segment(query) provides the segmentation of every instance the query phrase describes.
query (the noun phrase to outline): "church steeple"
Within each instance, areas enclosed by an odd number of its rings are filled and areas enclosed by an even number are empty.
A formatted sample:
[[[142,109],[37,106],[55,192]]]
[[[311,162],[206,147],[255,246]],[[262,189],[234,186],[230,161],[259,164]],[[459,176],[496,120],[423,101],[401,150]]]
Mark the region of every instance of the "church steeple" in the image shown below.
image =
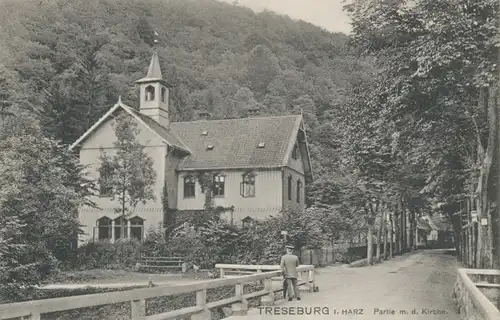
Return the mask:
[[[156,52],[152,56],[147,75],[143,78],[136,81],[136,82],[140,87],[140,111],[141,113],[150,117],[158,122],[163,126],[168,128],[169,122],[169,117],[168,112],[169,108],[169,84],[163,79],[158,56]]]
[[[147,75],[143,78],[141,79],[136,81],[136,83],[141,83],[155,81],[163,81],[161,69],[159,61],[158,54],[155,52],[152,57],[151,60]]]

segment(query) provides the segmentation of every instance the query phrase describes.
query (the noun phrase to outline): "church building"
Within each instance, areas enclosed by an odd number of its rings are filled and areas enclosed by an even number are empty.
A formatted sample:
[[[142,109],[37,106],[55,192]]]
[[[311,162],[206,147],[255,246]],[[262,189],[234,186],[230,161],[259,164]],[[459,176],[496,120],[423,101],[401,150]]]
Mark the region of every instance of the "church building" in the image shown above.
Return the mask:
[[[215,207],[230,208],[223,214],[235,224],[279,214],[287,210],[303,210],[305,206],[305,184],[312,179],[312,170],[302,115],[278,116],[215,120],[202,120],[183,122],[171,122],[169,115],[169,84],[163,78],[157,53],[152,57],[147,75],[136,82],[140,91],[140,99],[138,109],[127,105],[120,100],[69,148],[79,153],[80,162],[88,167],[88,175],[100,183],[99,192],[91,197],[98,208],[81,208],[79,214],[79,219],[85,234],[79,240],[88,241],[103,239],[135,238],[143,240],[148,229],[152,227],[165,226],[162,196],[166,189],[168,197],[168,206],[180,213],[196,214],[204,210],[206,192],[197,177],[202,173],[212,178],[213,198]],[[153,159],[153,167],[156,172],[155,199],[137,205],[133,214],[122,219],[115,209],[120,205],[111,197],[109,188],[105,188],[105,177],[102,173],[100,160],[101,150],[112,156],[116,139],[113,127],[114,117],[120,113],[125,114],[136,122],[140,131],[136,138],[145,148],[146,154]]]

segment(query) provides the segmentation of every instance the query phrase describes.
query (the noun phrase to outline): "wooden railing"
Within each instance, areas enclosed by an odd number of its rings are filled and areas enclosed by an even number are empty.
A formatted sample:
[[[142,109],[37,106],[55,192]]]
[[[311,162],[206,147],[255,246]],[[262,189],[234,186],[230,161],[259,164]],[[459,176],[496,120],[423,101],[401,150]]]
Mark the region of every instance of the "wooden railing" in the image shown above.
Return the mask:
[[[216,264],[215,268],[219,270],[220,278],[222,279],[251,274],[256,274],[264,272],[275,271],[281,270],[281,267],[278,265],[247,265],[225,264]],[[314,266],[310,265],[300,265],[297,269],[299,276],[299,284],[303,284],[311,282],[314,283]],[[282,280],[282,277],[274,277],[273,280]],[[304,280],[301,283],[300,280]]]
[[[247,274],[254,274],[269,271],[276,271],[281,270],[280,265],[248,265],[226,264],[215,264],[215,268],[219,270],[219,274],[221,279],[226,278],[233,276],[239,276]]]
[[[496,305],[487,296],[484,292],[493,289],[496,293],[490,296],[495,302],[498,298],[498,290],[500,290],[500,284],[498,284],[498,278],[500,275],[500,270],[476,269],[458,269],[457,280],[455,284],[453,296],[458,306],[462,319],[493,320],[500,320],[500,313]]]
[[[127,302],[131,302],[131,320],[167,320],[190,315],[192,320],[211,320],[211,309],[232,305],[232,315],[246,315],[248,308],[248,300],[254,298],[261,297],[261,305],[273,305],[275,300],[274,293],[281,290],[273,289],[272,278],[280,276],[282,271],[272,271],[226,279],[218,279],[191,284],[148,288],[117,292],[74,296],[61,298],[38,300],[7,304],[0,304],[0,320],[20,318],[24,320],[40,320],[41,315],[48,313]],[[196,305],[159,314],[146,316],[146,299],[164,296],[173,296],[196,292]],[[235,296],[221,300],[207,303],[207,290],[235,285]],[[244,285],[256,281],[264,281],[264,289],[253,293],[243,294]],[[302,272],[310,272],[314,274],[314,266],[302,266],[298,268]],[[312,292],[314,287],[314,276],[306,282]]]

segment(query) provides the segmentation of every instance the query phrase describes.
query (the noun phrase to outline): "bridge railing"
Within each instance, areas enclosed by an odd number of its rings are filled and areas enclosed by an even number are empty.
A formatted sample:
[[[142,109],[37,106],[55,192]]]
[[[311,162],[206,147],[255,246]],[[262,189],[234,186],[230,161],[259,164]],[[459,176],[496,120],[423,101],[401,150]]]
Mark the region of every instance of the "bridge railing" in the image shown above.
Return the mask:
[[[281,270],[281,267],[278,265],[249,265],[227,264],[216,264],[215,268],[219,270],[220,278],[222,279],[251,274],[256,274],[264,272],[275,271]],[[299,284],[312,283],[314,286],[314,265],[300,265],[297,269],[299,276]],[[282,277],[273,277],[272,280],[282,280]]]
[[[497,307],[498,303],[500,288],[499,280],[500,274],[500,270],[478,269],[458,269],[457,278],[454,289],[454,298],[458,306],[462,319],[470,319],[473,317],[478,320],[500,320],[500,312]]]
[[[231,305],[232,315],[246,315],[248,308],[248,300],[254,298],[261,297],[261,305],[274,305],[274,293],[279,290],[273,289],[272,279],[281,275],[281,271],[269,271],[256,274],[225,279],[210,280],[192,284],[136,289],[125,291],[75,296],[22,302],[7,304],[0,304],[0,320],[9,319],[40,320],[42,314],[127,302],[131,302],[131,320],[167,320],[190,315],[192,320],[211,320],[211,309]],[[153,315],[146,316],[146,299],[184,294],[196,292],[196,305]],[[228,286],[235,285],[235,296],[212,302],[207,303],[207,290]],[[253,293],[244,294],[244,285],[257,281],[264,281],[264,289]],[[302,266],[298,268],[302,272],[314,271],[314,266]],[[314,277],[312,281],[308,281],[312,292],[314,287]]]

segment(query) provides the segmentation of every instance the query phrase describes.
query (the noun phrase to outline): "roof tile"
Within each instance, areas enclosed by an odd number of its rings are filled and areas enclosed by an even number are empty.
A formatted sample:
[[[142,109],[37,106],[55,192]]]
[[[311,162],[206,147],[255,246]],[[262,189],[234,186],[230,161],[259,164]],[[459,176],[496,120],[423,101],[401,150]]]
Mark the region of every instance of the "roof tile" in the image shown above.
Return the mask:
[[[174,122],[170,124],[171,131],[182,140],[192,153],[180,162],[178,169],[183,170],[233,168],[280,167],[284,165],[284,159],[291,139],[297,130],[300,123],[300,116],[277,116],[275,117],[264,117],[218,120],[206,120],[187,122]],[[266,148],[259,148],[258,144],[264,142]],[[214,145],[213,149],[207,149],[207,145]],[[209,133],[203,136],[204,131]]]

